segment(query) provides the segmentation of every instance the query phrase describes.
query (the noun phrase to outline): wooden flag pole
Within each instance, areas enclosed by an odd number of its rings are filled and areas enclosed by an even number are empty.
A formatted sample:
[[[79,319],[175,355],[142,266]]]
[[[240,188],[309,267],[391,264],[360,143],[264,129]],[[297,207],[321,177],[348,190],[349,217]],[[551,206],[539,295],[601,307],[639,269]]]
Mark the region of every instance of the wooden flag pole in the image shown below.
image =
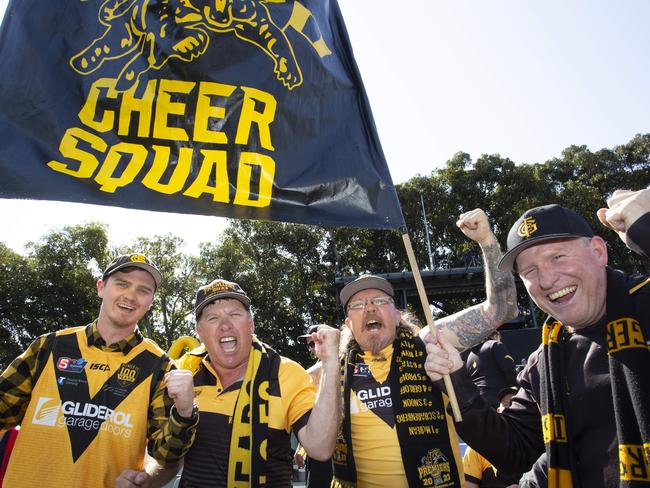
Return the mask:
[[[427,323],[431,332],[434,332],[435,323],[431,312],[429,302],[424,287],[409,235],[403,231],[402,237],[416,284],[421,303],[424,310]],[[449,375],[443,375],[443,379],[455,421],[462,422],[462,416],[458,404],[454,389]]]

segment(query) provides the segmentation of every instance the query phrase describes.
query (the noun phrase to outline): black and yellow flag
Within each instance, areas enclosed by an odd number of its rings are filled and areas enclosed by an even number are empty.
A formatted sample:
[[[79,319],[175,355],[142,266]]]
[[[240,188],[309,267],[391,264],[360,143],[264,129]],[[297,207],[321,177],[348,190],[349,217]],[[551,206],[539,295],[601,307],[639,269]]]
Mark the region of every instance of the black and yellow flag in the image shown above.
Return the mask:
[[[318,224],[397,229],[404,221],[336,0],[87,0],[10,0],[0,35],[0,197],[60,200],[164,211]]]

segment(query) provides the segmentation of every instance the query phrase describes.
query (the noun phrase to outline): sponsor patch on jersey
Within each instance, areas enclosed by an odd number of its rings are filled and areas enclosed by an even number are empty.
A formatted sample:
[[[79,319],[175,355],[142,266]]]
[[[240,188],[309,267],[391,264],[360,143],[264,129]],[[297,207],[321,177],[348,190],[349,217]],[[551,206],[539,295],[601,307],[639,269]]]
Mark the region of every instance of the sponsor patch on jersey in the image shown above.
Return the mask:
[[[91,370],[97,370],[109,372],[110,368],[108,364],[102,363],[92,363],[89,368]]]
[[[81,373],[87,363],[87,359],[81,358],[75,359],[66,357],[62,357],[58,359],[56,367],[60,371],[64,371],[68,373]]]
[[[353,376],[358,377],[371,377],[371,373],[368,365],[364,363],[359,363],[355,364],[354,369]]]
[[[118,382],[122,387],[126,387],[135,382],[137,378],[138,374],[140,368],[134,364],[128,363],[121,365],[117,373],[117,378]]]
[[[350,414],[354,415],[359,413],[370,412],[374,414],[387,424],[391,429],[395,424],[395,420],[390,386],[387,384],[381,384],[376,381],[372,375],[366,378],[357,378],[353,379],[351,388],[354,393],[350,406]]]
[[[55,426],[56,424],[60,407],[60,403],[55,399],[48,397],[39,397],[32,419],[32,424],[36,425]]]
[[[128,395],[129,390],[126,388],[111,385],[107,384],[104,384],[101,390],[104,393],[106,393],[114,395],[119,397],[124,398]]]
[[[68,377],[62,376],[57,378],[57,384],[61,386],[65,385],[72,386],[78,386],[81,384],[87,384],[87,380],[86,380],[81,377]]]

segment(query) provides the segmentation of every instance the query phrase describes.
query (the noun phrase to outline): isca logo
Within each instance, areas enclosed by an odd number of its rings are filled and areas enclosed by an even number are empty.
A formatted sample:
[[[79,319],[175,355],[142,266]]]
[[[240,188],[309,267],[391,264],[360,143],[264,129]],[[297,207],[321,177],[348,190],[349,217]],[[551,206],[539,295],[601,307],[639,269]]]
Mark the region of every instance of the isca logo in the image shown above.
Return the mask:
[[[92,370],[97,370],[109,372],[110,368],[108,364],[102,363],[92,363],[89,369]]]

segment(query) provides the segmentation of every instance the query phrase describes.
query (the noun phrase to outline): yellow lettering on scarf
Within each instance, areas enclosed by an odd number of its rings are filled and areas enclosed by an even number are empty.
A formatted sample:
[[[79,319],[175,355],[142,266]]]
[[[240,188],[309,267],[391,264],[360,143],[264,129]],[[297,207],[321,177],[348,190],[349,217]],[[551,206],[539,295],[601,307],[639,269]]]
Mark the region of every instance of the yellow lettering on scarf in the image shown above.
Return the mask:
[[[635,320],[631,318],[622,318],[612,321],[607,324],[607,336],[608,350],[610,354],[624,349],[635,348],[641,348],[646,349],[648,348],[639,323]]]
[[[565,419],[563,415],[549,413],[542,416],[542,422],[544,442],[545,444],[552,441],[566,443],[567,441],[567,437]]]
[[[646,443],[642,445],[622,444],[619,447],[620,480],[641,481],[650,482],[650,443]]]

